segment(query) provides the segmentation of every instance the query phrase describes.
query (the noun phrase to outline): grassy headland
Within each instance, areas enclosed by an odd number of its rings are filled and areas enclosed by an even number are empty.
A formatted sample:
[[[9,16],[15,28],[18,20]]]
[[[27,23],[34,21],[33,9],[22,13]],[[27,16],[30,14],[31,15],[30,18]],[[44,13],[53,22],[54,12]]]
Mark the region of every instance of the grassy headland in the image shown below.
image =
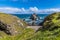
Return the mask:
[[[3,20],[3,23],[10,24],[12,25],[11,23],[15,23],[13,27],[16,28],[18,31],[20,31],[20,33],[16,35],[8,35],[4,31],[0,31],[0,40],[60,40],[60,12],[57,12],[57,13],[53,13],[54,14],[48,15],[44,20],[42,24],[43,27],[42,27],[42,29],[38,29],[38,31],[35,33],[33,29],[30,28],[26,28],[28,25],[20,19],[16,17],[8,14],[3,14],[1,13],[0,19]],[[17,20],[20,20],[20,22],[19,21],[17,22]],[[18,25],[19,23],[20,25]],[[21,24],[21,23],[23,23]],[[24,24],[22,25],[22,24]]]

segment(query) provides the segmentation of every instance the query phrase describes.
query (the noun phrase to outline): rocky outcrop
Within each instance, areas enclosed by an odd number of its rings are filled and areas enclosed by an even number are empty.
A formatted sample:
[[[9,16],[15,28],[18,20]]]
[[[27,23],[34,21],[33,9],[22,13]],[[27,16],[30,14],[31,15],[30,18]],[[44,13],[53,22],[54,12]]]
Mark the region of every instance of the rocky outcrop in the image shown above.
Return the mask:
[[[9,35],[15,35],[20,34],[25,27],[27,27],[27,24],[17,17],[15,16],[3,13],[0,13],[0,31],[2,31]]]
[[[43,28],[50,30],[54,30],[55,29],[60,28],[60,12],[56,12],[58,13],[54,13],[49,15],[44,19],[43,23],[42,27],[43,25]]]

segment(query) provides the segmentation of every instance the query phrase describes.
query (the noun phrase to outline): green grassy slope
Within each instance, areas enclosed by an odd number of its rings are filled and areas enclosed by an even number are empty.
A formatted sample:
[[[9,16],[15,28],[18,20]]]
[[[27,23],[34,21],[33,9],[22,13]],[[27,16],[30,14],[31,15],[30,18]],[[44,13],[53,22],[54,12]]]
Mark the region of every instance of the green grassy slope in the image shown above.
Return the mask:
[[[15,35],[13,34],[14,35],[9,35],[4,32],[5,31],[0,31],[0,40],[25,40],[31,36],[33,35],[34,31],[33,29],[27,28],[26,29],[27,25],[27,24],[17,17],[9,14],[1,13],[0,14],[0,21],[4,23],[5,24],[11,25],[10,26],[10,27],[6,29],[11,30],[12,30],[12,34],[15,30],[16,31],[19,33]],[[11,27],[13,29],[8,29]],[[1,25],[1,24],[0,23],[0,25]],[[8,27],[8,26],[7,25],[7,27]]]
[[[43,28],[39,31],[32,37],[29,39],[27,40],[60,40],[60,12],[56,12],[58,13],[54,13],[46,17],[43,23]]]
[[[22,33],[19,34],[14,36],[10,36],[10,35],[5,34],[4,32],[1,31],[0,33],[0,40],[60,40],[60,12],[54,13],[46,17],[43,23],[43,28],[39,30],[38,32],[35,33],[33,29],[30,29],[30,28],[26,28],[22,30]],[[25,27],[26,27],[26,24],[23,21],[20,21],[24,23]],[[8,21],[8,24],[10,21]],[[4,18],[3,19],[5,20]],[[15,19],[16,19],[16,18]],[[8,19],[9,20],[9,19]],[[12,21],[13,22],[13,21]],[[17,25],[18,25],[18,24]],[[17,26],[16,27],[17,27]]]
[[[10,36],[4,33],[5,32],[0,32],[0,37],[1,35],[0,40],[26,40],[30,38],[34,33],[34,30],[29,28],[27,29],[26,27],[25,31],[24,29],[22,33],[15,36]]]

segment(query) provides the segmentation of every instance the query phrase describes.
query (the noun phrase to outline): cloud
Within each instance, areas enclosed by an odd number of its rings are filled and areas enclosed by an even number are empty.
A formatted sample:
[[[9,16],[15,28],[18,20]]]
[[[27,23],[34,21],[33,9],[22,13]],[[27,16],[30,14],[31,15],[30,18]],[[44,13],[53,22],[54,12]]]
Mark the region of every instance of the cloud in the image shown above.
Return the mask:
[[[21,10],[17,8],[5,7],[0,7],[0,12],[9,13],[14,13],[22,11]]]
[[[30,7],[29,10],[35,12],[39,11],[38,10],[38,8],[36,7]]]
[[[60,12],[60,8],[54,8],[44,9],[40,9],[36,7],[30,7],[29,10],[30,12],[41,13],[51,13],[56,12]]]
[[[23,14],[35,13],[44,13],[42,14],[46,13],[59,12],[60,12],[60,8],[54,8],[44,9],[40,9],[36,7],[31,7],[28,9],[23,8],[19,8],[7,7],[0,7],[0,12],[12,14],[20,14],[25,13]]]

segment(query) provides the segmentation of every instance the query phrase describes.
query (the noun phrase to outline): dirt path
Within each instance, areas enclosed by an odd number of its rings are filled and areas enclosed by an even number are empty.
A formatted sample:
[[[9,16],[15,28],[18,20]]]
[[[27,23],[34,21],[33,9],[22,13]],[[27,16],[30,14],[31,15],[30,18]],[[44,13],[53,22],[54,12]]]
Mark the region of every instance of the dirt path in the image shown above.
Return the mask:
[[[26,28],[31,28],[35,30],[37,30],[43,26],[29,26]]]

